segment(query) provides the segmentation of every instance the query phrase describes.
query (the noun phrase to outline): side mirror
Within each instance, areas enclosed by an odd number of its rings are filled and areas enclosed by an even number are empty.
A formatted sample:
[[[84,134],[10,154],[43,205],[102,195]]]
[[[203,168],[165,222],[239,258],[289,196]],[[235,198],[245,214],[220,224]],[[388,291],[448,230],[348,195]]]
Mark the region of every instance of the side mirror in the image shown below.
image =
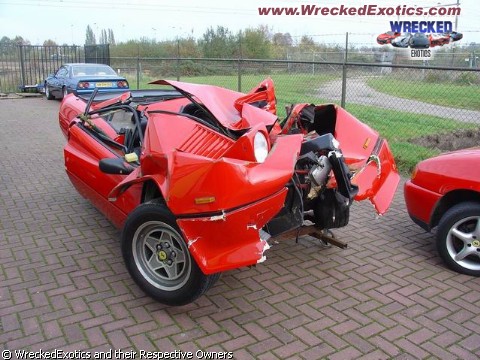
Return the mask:
[[[123,158],[104,158],[99,161],[99,168],[103,173],[110,174],[127,175],[131,173],[134,169],[133,167],[126,164]]]

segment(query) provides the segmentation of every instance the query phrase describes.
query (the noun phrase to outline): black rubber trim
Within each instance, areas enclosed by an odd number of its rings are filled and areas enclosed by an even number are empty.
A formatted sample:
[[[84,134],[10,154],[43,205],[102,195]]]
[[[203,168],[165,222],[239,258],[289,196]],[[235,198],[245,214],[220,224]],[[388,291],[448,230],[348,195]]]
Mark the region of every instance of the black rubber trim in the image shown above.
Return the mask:
[[[114,147],[125,152],[126,154],[126,148],[125,146],[118,143],[107,137],[105,137],[99,133],[84,126],[83,123],[77,123],[77,127],[78,126],[83,130],[93,137],[95,140],[101,144],[110,151],[117,156],[119,156],[104,144],[107,143],[113,147]]]
[[[427,232],[430,232],[431,230],[430,225],[417,218],[413,216],[409,213],[409,216],[413,222],[419,226]]]
[[[371,154],[378,155],[379,152],[384,141],[384,138],[378,137],[374,147]]]

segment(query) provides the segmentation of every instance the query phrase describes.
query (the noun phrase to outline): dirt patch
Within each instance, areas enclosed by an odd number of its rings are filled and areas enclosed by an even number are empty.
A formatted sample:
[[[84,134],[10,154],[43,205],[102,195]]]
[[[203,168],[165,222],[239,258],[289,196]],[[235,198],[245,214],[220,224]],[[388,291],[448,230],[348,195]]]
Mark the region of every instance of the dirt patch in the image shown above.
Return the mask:
[[[415,144],[425,147],[435,149],[442,151],[450,151],[480,146],[480,129],[470,129],[466,130],[459,130],[444,134],[427,135],[427,136],[411,139],[410,141]]]

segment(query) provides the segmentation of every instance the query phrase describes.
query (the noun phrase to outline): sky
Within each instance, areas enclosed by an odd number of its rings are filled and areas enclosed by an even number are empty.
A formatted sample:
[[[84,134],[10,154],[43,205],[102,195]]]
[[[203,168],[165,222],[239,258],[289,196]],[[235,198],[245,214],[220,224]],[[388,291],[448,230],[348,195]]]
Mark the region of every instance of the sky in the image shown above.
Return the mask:
[[[350,41],[359,44],[373,45],[377,35],[390,30],[389,21],[402,20],[430,20],[455,21],[454,17],[421,18],[389,16],[265,16],[258,15],[258,7],[279,6],[298,7],[304,4],[314,4],[320,6],[361,6],[365,4],[372,4],[393,6],[404,5],[425,7],[442,5],[455,4],[457,0],[398,0],[392,1],[376,0],[246,0],[230,2],[226,1],[210,0],[195,1],[188,0],[0,0],[0,37],[5,36],[12,38],[19,35],[28,40],[33,44],[43,44],[44,40],[51,39],[60,44],[83,44],[87,25],[91,26],[98,40],[101,29],[112,29],[118,42],[145,37],[159,41],[192,36],[199,39],[209,26],[225,26],[235,33],[245,28],[267,25],[272,33],[280,32],[284,33],[289,32],[295,41],[303,35],[311,35],[317,42],[330,43],[343,43],[346,31],[350,33]],[[477,0],[460,0],[461,14],[458,18],[458,31],[464,34],[463,42],[480,42],[480,7]]]

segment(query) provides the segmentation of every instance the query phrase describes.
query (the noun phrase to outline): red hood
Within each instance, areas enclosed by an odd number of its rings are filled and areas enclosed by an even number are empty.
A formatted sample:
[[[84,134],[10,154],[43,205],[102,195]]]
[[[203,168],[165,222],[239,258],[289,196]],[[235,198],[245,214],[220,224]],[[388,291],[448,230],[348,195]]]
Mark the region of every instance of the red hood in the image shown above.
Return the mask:
[[[257,111],[250,106],[244,105],[237,110],[234,105],[238,99],[245,96],[245,94],[216,86],[187,83],[169,80],[157,80],[149,84],[169,85],[182,92],[188,93],[205,106],[224,127],[233,130],[242,130],[247,129],[260,122],[264,122],[266,126],[271,125],[276,121],[277,117],[265,111],[261,110]],[[256,114],[255,117],[250,115]]]
[[[449,177],[452,176],[456,178],[468,178],[472,177],[477,179],[480,174],[480,167],[478,166],[480,163],[480,148],[473,148],[469,149],[459,150],[441,154],[435,157],[424,160],[417,165],[418,170],[428,173],[441,174]]]
[[[478,166],[480,163],[480,147],[453,151],[441,154],[429,159],[424,160],[417,165],[420,170],[436,172],[440,174],[447,173],[447,174],[454,170],[457,175],[462,174],[470,174],[473,172],[477,172]]]
[[[454,159],[463,158],[471,158],[469,157],[477,158],[477,160],[480,155],[480,147],[473,147],[471,148],[465,149],[447,152],[439,155],[434,158],[456,158]]]
[[[470,189],[480,191],[480,148],[474,148],[446,153],[440,155],[420,162],[417,166],[417,173],[413,177],[412,181],[417,185],[440,194],[445,194],[456,189]]]

